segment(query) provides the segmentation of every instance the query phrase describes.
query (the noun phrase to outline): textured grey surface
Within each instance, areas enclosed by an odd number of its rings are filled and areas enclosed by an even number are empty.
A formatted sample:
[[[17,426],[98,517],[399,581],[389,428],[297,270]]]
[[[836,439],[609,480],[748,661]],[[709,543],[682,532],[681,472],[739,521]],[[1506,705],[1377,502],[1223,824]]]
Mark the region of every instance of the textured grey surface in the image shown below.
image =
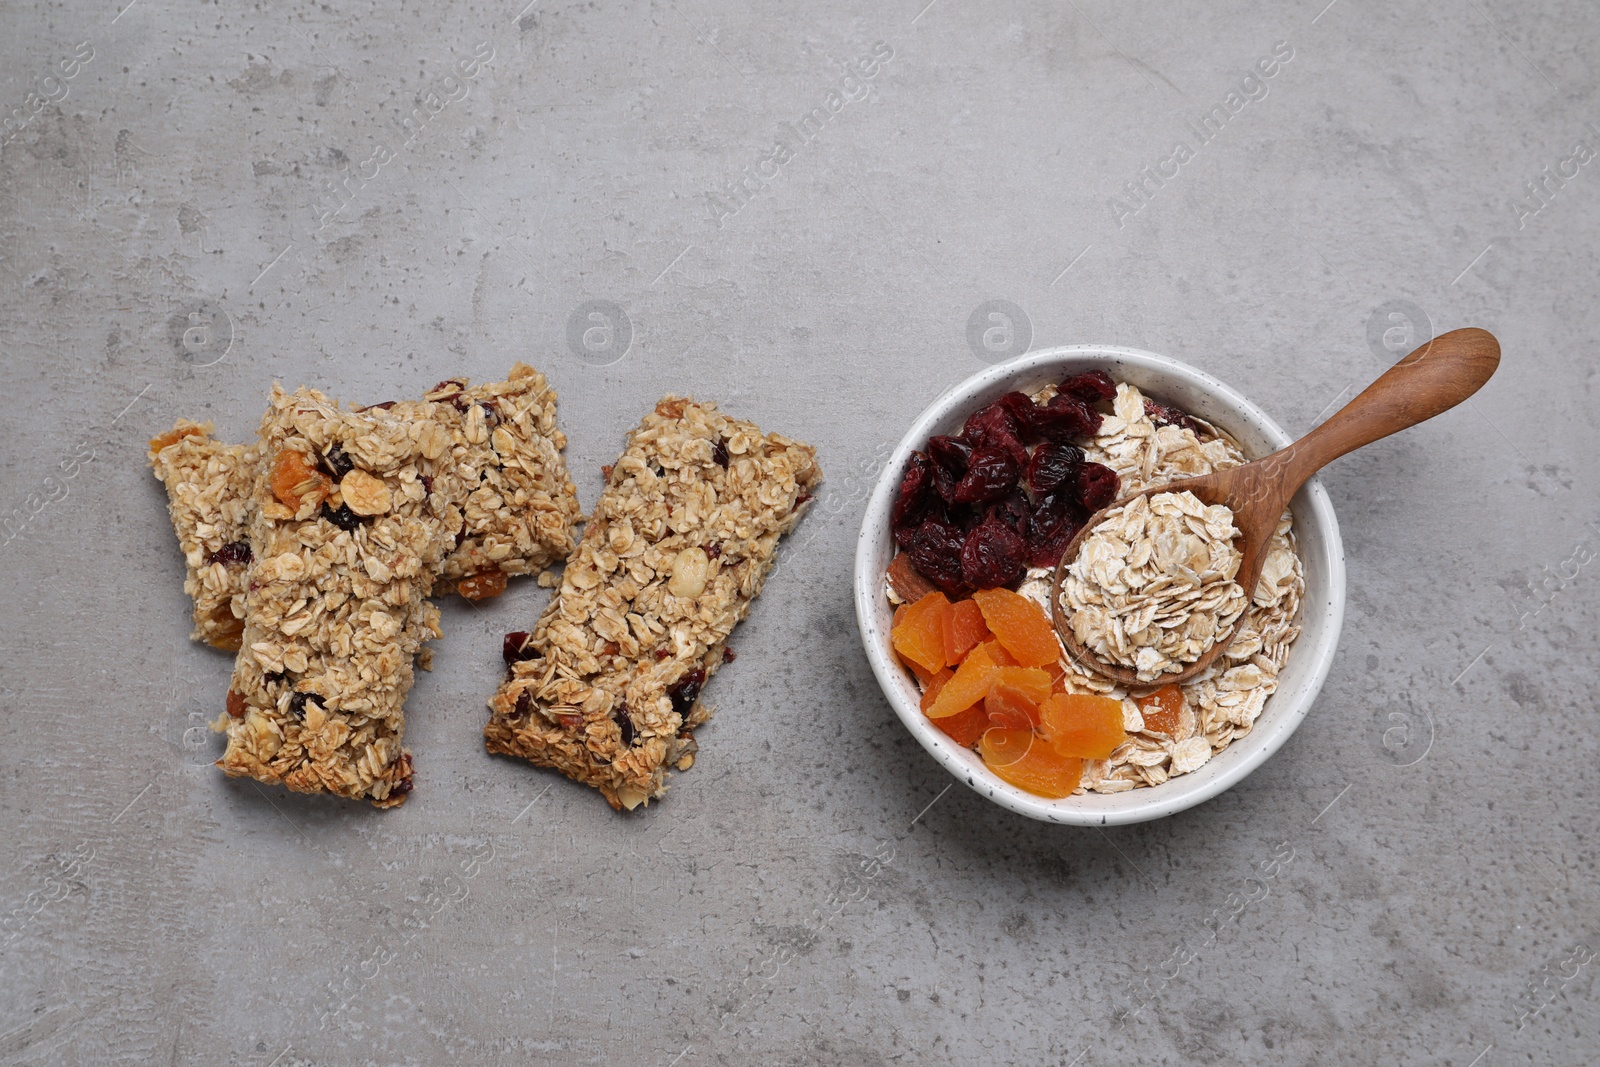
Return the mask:
[[[138,0],[0,8],[0,104],[14,120],[0,153],[0,470],[3,666],[0,688],[0,1061],[33,1064],[836,1063],[840,1062],[1587,1064],[1600,1029],[1595,873],[1597,599],[1596,170],[1588,164],[1534,202],[1524,185],[1600,144],[1594,7],[1587,3],[1185,3],[1152,15],[1109,2],[855,5],[809,0],[758,13],[700,0],[613,4],[192,4]],[[1239,385],[1294,433],[1375,376],[1409,337],[1386,305],[1405,300],[1436,329],[1480,324],[1502,338],[1504,369],[1472,404],[1340,462],[1326,474],[1350,554],[1350,604],[1339,661],[1311,718],[1269,765],[1225,796],[1171,820],[1100,833],[1032,824],[956,786],[899,728],[866,670],[849,606],[848,567],[866,486],[902,427],[938,392],[983,365],[967,343],[968,316],[998,298],[1026,313],[1034,346],[1093,340],[1171,353]],[[181,414],[250,434],[274,377],[374,403],[459,372],[490,379],[520,357],[554,381],[585,507],[626,429],[662,391],[687,389],[820,447],[829,483],[714,684],[701,762],[646,814],[617,817],[589,790],[481,751],[501,632],[530,622],[545,594],[526,583],[484,609],[445,604],[445,636],[409,704],[421,784],[400,811],[298,797],[220,777],[187,729],[219,708],[229,661],[188,641],[180,565],[142,442]],[[1193,129],[1279,41],[1294,52],[1209,141]],[[628,351],[607,350],[604,321],[575,355],[568,320],[589,300],[612,301],[632,323]],[[826,96],[879,40],[893,50],[861,100]],[[1140,200],[1111,201],[1182,143],[1191,157]],[[784,130],[818,107],[827,122],[806,142]]]

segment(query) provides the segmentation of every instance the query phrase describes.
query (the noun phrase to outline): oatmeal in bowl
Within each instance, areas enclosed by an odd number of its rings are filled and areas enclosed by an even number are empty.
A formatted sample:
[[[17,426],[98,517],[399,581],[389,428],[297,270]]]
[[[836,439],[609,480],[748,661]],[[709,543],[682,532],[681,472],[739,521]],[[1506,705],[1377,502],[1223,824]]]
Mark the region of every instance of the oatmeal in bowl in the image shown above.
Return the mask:
[[[1276,751],[1305,715],[1328,669],[1342,617],[1343,571],[1337,526],[1326,494],[1313,479],[1298,493],[1273,537],[1261,578],[1250,591],[1238,587],[1231,515],[1181,494],[1156,494],[1082,539],[1061,594],[1080,642],[1140,671],[1140,685],[1124,687],[1075,665],[1048,623],[1055,565],[1090,513],[1145,488],[1239,465],[1283,446],[1290,440],[1263,412],[1223,383],[1174,359],[1125,348],[1076,346],[1036,353],[988,370],[946,393],[915,422],[889,463],[867,508],[854,574],[857,614],[867,653],[886,695],[908,729],[952,774],[1001,805],[1042,820],[1083,824],[1133,822],[1179,811],[1230,787]],[[1161,680],[1234,627],[1239,630],[1215,664],[1180,687]]]

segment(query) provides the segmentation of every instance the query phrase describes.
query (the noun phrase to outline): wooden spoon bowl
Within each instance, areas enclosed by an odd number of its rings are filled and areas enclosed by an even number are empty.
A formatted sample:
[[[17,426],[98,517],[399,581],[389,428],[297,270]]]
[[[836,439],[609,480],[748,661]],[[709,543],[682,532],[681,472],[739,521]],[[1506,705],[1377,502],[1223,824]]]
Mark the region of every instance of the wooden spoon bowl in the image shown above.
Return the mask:
[[[1483,329],[1465,328],[1439,335],[1407,355],[1333,416],[1299,440],[1263,458],[1232,469],[1146,488],[1116,501],[1092,515],[1067,546],[1055,570],[1051,590],[1052,623],[1070,659],[1080,667],[1135,690],[1188,681],[1208,669],[1227,648],[1238,628],[1238,621],[1191,664],[1148,681],[1139,680],[1136,670],[1105,662],[1076,639],[1061,600],[1062,584],[1086,537],[1111,511],[1142,495],[1189,491],[1206,505],[1221,504],[1232,509],[1242,559],[1235,580],[1252,597],[1264,562],[1266,547],[1288,502],[1311,475],[1339,456],[1435,416],[1463,402],[1486,383],[1498,366],[1501,351],[1495,338]]]

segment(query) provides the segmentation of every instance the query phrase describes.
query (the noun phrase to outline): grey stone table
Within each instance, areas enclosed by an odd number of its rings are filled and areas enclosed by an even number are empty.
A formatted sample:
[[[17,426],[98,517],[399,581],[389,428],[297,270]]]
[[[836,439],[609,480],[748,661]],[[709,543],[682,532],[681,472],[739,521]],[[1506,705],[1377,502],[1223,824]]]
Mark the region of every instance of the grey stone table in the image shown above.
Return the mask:
[[[0,1062],[29,1064],[1212,1063],[1583,1064],[1600,1047],[1595,812],[1600,776],[1596,310],[1600,27],[1591,3],[1194,3],[1150,13],[1101,0],[1054,4],[805,0],[759,13],[709,1],[407,5],[81,0],[0,8],[0,351],[3,355],[0,582]],[[199,724],[220,708],[229,658],[188,642],[180,562],[143,443],[181,414],[248,436],[274,378],[374,403],[460,372],[490,380],[521,357],[558,387],[571,465],[587,508],[626,430],[662,392],[685,389],[818,446],[829,482],[707,695],[719,708],[698,763],[657,807],[621,818],[588,789],[481,750],[502,632],[527,626],[548,594],[528,582],[483,608],[445,602],[445,635],[410,701],[420,787],[399,811],[297,796],[221,777]],[[867,671],[851,612],[848,570],[865,494],[904,425],[941,390],[1009,353],[1081,340],[1135,345],[1187,359],[1240,386],[1293,432],[1303,432],[1426,334],[1470,323],[1502,338],[1504,369],[1472,403],[1340,462],[1326,473],[1349,552],[1349,610],[1337,662],[1311,717],[1272,762],[1234,790],[1177,818],[1104,832],[1045,826],[1008,814],[953,782],[901,729]]]

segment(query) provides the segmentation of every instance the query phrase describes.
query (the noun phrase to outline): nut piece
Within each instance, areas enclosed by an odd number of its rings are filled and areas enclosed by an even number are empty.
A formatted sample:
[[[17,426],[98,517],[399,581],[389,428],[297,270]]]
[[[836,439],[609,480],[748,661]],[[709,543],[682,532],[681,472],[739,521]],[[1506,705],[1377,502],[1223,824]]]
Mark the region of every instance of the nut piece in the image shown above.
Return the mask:
[[[674,558],[667,590],[673,595],[684,598],[698,597],[704,590],[709,576],[710,560],[703,548],[691,547],[683,550]]]
[[[381,480],[360,469],[351,469],[340,482],[340,492],[345,504],[357,515],[370,517],[386,513],[390,510],[392,501],[390,491]]]

